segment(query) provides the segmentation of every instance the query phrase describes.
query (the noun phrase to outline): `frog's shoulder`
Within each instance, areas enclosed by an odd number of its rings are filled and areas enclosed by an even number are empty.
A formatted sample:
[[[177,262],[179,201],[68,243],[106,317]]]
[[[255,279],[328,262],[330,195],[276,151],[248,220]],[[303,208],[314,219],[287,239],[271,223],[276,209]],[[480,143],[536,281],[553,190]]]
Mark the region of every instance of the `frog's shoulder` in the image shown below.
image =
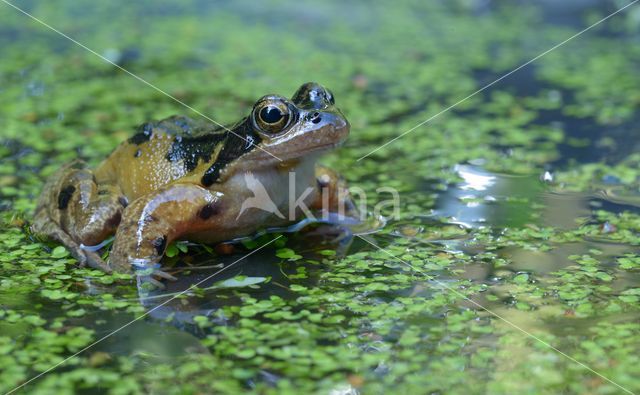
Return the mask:
[[[222,132],[222,128],[216,126],[206,122],[194,120],[188,117],[175,115],[158,121],[152,121],[144,123],[136,128],[136,132],[132,137],[128,139],[128,143],[139,145],[151,139],[152,136],[160,134],[165,135],[170,135],[178,137],[189,137],[212,133],[215,134]]]
[[[261,138],[252,128],[247,117],[228,128],[204,121],[198,121],[182,116],[173,116],[159,121],[147,122],[138,127],[137,133],[127,141],[125,145],[127,150],[135,149],[136,153],[151,150],[162,155],[166,161],[181,166],[186,173],[190,173],[198,169],[200,165],[204,165],[204,173],[202,177],[203,185],[208,186],[217,181],[222,170],[229,164],[260,144]],[[152,140],[156,142],[150,145]]]

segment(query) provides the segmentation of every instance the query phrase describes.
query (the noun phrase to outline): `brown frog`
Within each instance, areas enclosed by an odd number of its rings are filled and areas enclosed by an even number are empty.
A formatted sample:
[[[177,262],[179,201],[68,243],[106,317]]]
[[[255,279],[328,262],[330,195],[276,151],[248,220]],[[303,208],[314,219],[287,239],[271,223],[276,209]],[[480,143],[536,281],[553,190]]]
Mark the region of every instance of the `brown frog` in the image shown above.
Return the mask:
[[[204,243],[216,243],[247,235],[267,226],[278,226],[299,218],[311,208],[337,211],[349,198],[344,184],[334,171],[316,164],[318,154],[342,144],[349,132],[349,123],[335,106],[332,92],[315,83],[306,83],[300,87],[290,100],[278,95],[266,95],[256,102],[250,115],[229,128],[177,116],[141,125],[135,135],[121,144],[93,171],[79,161],[66,165],[47,181],[38,203],[32,228],[35,233],[48,236],[64,244],[80,264],[111,271],[128,272],[137,267],[154,267],[161,259],[168,244],[179,238]],[[115,237],[108,262],[103,262],[99,255],[88,246],[100,243],[115,233]],[[258,192],[266,192],[268,202],[259,202]]]

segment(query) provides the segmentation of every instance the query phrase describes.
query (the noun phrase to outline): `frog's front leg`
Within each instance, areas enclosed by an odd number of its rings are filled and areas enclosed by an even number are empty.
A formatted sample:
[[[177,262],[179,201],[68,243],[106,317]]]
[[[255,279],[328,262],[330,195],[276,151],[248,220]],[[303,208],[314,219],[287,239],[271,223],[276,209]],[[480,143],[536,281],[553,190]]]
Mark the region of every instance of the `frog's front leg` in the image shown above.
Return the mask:
[[[83,247],[98,244],[115,232],[121,217],[121,213],[127,202],[117,186],[109,182],[97,183],[93,173],[89,170],[84,168],[84,162],[77,161],[66,165],[47,182],[37,206],[32,227],[32,231],[37,234],[41,234],[57,240],[65,245],[82,266],[87,265],[109,271],[108,267],[96,253]]]
[[[173,184],[135,200],[124,210],[122,220],[117,230],[114,243],[110,254],[109,265],[114,270],[122,272],[130,272],[132,267],[141,269],[152,268],[161,260],[167,246],[182,235],[212,228],[212,221],[218,210],[221,194],[210,191],[200,186],[191,184]]]
[[[319,211],[325,216],[338,214],[337,220],[341,221],[347,218],[356,219],[360,217],[355,205],[348,190],[346,182],[337,172],[327,167],[320,165],[316,165],[315,172],[317,187],[319,191],[316,200],[312,203],[311,208]]]

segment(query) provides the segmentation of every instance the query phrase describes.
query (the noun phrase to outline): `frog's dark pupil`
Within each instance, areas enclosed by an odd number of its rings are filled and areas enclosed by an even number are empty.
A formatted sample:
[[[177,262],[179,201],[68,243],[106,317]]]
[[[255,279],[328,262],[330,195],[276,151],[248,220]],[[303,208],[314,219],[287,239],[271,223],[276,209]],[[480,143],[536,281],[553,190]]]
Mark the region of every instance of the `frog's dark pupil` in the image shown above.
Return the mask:
[[[280,109],[274,106],[269,106],[262,109],[260,113],[260,116],[263,121],[268,124],[274,124],[280,121],[284,117]]]

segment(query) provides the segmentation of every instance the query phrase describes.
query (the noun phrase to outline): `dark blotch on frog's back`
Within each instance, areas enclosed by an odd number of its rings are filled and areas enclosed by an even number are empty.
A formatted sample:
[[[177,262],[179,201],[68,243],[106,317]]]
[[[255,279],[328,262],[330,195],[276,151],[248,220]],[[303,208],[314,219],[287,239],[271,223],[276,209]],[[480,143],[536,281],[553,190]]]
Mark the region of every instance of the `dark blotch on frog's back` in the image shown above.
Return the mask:
[[[245,138],[254,142],[258,137],[253,135],[252,129],[244,127],[245,121],[233,127],[233,134],[226,129],[210,123],[198,123],[187,118],[181,118],[173,117],[166,120],[169,124],[180,127],[182,132],[177,132],[172,144],[167,153],[166,157],[168,161],[173,162],[182,161],[187,172],[191,172],[197,167],[201,160],[206,163],[212,160],[216,163],[220,160],[227,163],[240,155],[230,155],[230,151],[238,151],[229,148],[237,145],[236,140],[240,140],[246,145]],[[213,158],[214,153],[220,144],[224,145],[217,158]],[[243,139],[237,136],[243,136]]]
[[[149,141],[153,135],[157,133],[180,136],[186,136],[194,134],[205,128],[203,124],[195,121],[187,117],[179,116],[171,116],[171,117],[158,121],[147,122],[141,125],[137,129],[137,133],[127,140],[129,143],[139,145]]]
[[[145,123],[137,128],[138,132],[133,136],[128,139],[129,143],[137,145],[143,144],[145,142],[149,141],[153,133],[152,131],[153,129],[152,123]]]
[[[252,128],[248,119],[244,120],[233,128],[234,133],[226,132],[225,137],[224,145],[213,164],[206,170],[201,180],[202,184],[207,187],[218,181],[221,172],[226,165],[248,152],[254,149],[261,142],[261,138]]]
[[[177,136],[168,151],[166,157],[167,161],[174,162],[182,160],[186,171],[191,172],[196,168],[200,160],[206,162],[210,161],[216,148],[226,137],[226,133],[213,133],[208,135],[194,136]]]
[[[223,129],[215,125],[202,122],[198,122],[187,117],[179,116],[173,116],[162,120],[149,122],[138,127],[138,133],[131,137],[128,141],[132,144],[140,145],[148,141],[156,134],[160,135],[173,136],[173,142],[169,148],[165,157],[168,161],[173,162],[183,161],[185,169],[189,172],[194,170],[201,159],[207,162],[211,160],[212,155],[219,143],[224,140],[226,136]],[[133,154],[136,158],[140,156],[142,151],[138,150]]]
[[[66,209],[72,196],[76,189],[74,186],[70,185],[61,190],[59,193],[58,198],[58,209],[62,210]]]
[[[209,186],[216,182],[225,166],[242,155],[254,149],[261,141],[260,137],[252,128],[248,119],[244,120],[232,127],[233,133],[223,127],[206,122],[198,122],[186,117],[174,116],[159,121],[145,123],[138,128],[138,133],[129,139],[130,143],[139,145],[149,140],[156,133],[173,136],[173,142],[169,148],[165,157],[170,162],[182,162],[187,173],[193,171],[201,161],[206,163],[213,161],[212,165],[207,169],[201,180],[203,186]],[[215,159],[214,153],[220,144],[224,145]]]
[[[198,122],[186,117],[173,116],[154,124],[154,130],[165,134],[174,135],[173,142],[165,156],[168,161],[173,162],[182,161],[187,172],[191,172],[197,167],[200,160],[207,162],[212,161],[212,156],[219,144],[226,140],[228,132],[223,128],[210,123]]]

